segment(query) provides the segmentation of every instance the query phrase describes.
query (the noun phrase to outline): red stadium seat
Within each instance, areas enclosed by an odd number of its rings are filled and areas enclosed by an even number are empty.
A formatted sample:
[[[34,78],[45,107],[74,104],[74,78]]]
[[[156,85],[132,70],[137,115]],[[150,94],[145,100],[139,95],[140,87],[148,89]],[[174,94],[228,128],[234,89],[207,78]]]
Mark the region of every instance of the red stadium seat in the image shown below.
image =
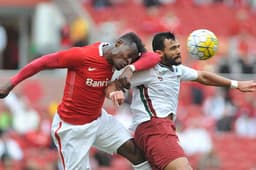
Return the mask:
[[[222,165],[222,169],[227,170],[237,169],[238,170],[246,170],[255,167],[256,159],[256,147],[255,142],[256,144],[256,138],[240,137],[233,133],[225,133],[223,134],[215,134],[212,136],[215,148],[216,148],[217,152],[221,159]]]

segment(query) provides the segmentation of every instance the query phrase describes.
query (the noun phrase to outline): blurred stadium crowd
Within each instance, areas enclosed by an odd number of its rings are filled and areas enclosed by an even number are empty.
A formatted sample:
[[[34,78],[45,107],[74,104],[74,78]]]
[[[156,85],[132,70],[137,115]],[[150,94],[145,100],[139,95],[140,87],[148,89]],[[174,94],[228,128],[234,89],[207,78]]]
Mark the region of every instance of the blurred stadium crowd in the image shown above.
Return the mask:
[[[16,0],[10,2],[3,0],[0,5],[0,82],[10,77],[18,69],[33,59],[47,53],[75,46],[82,46],[98,40],[105,41],[113,40],[120,34],[130,31],[138,33],[142,38],[148,50],[151,50],[151,39],[153,34],[160,31],[171,31],[176,33],[181,43],[183,50],[183,63],[196,68],[214,71],[233,79],[253,79],[256,72],[256,0],[51,0],[28,0],[24,2]],[[176,123],[180,141],[194,169],[201,170],[256,170],[256,109],[255,94],[244,94],[228,89],[206,87],[192,83],[184,83],[181,87],[178,115]],[[57,107],[63,87],[65,71],[51,71],[42,73],[22,84],[4,100],[0,101],[0,170],[58,170],[58,156],[50,136],[51,119]],[[219,50],[216,56],[206,61],[197,61],[188,56],[186,49],[186,38],[191,31],[199,28],[206,28],[214,32],[219,40]],[[94,170],[130,170],[131,167],[127,161],[117,155],[111,156],[96,150],[91,150],[91,159]],[[129,110],[129,94],[126,103],[119,108],[113,108],[112,103],[106,99],[105,107],[108,112],[114,115],[129,128],[133,114]]]

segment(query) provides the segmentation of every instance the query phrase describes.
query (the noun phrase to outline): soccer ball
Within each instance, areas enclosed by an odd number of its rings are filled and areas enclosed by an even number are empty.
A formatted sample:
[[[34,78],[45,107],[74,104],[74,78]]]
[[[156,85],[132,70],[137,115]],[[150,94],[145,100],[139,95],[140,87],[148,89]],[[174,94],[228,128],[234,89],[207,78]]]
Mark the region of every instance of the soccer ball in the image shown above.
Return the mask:
[[[197,29],[190,33],[187,40],[187,49],[189,53],[193,58],[201,60],[206,60],[214,56],[218,48],[218,40],[214,33],[206,29]]]

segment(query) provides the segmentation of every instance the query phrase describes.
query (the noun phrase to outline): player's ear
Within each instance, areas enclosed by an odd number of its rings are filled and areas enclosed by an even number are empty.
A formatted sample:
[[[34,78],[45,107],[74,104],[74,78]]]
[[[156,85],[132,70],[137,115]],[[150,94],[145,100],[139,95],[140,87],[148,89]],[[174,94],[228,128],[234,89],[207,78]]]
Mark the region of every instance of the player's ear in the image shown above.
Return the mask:
[[[115,44],[115,47],[117,47],[124,43],[125,42],[121,39],[118,39]]]
[[[159,50],[158,50],[154,51],[154,52],[160,55],[161,58],[164,54],[163,51]]]

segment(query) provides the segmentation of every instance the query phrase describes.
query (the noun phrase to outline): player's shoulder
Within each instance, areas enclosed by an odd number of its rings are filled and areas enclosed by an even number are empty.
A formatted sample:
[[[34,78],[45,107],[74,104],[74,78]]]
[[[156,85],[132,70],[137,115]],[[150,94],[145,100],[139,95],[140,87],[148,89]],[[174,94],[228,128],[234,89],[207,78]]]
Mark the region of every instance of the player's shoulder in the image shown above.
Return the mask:
[[[185,65],[182,64],[173,66],[172,65],[174,72],[179,73],[183,73],[187,71],[187,70],[191,70],[189,69],[191,68]]]
[[[181,64],[181,65],[176,66],[177,72],[181,73],[183,75],[194,75],[198,72],[196,70],[191,67],[184,65]]]
[[[99,48],[99,46],[103,43],[99,42],[95,42],[95,43],[90,44],[80,47],[82,49],[94,49]]]
[[[99,46],[104,43],[100,42],[94,42],[96,43],[92,43],[91,46],[99,47]]]
[[[85,56],[90,57],[94,57],[99,56],[99,51],[101,50],[99,50],[102,43],[101,42],[97,42],[95,43],[94,43],[80,47],[77,47]]]
[[[93,43],[89,46],[94,47],[101,48],[107,45],[109,45],[109,43],[105,42],[96,42],[94,43]]]
[[[181,64],[179,65],[173,66],[174,68],[182,70],[185,69],[189,68],[191,67]]]

